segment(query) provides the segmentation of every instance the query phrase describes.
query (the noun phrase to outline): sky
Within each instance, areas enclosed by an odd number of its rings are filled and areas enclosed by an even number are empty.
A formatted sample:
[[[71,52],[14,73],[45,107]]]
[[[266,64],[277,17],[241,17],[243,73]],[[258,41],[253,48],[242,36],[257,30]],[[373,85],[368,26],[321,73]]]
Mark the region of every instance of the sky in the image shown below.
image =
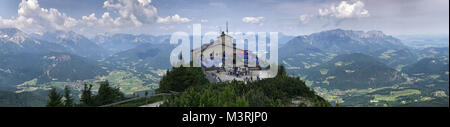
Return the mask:
[[[203,33],[225,30],[225,23],[229,21],[229,32],[279,32],[289,35],[303,35],[337,28],[362,31],[378,30],[391,35],[430,34],[449,34],[449,0],[443,0],[1,0],[0,5],[0,28],[14,27],[26,32],[41,34],[45,32],[54,30],[73,31],[91,37],[100,34],[128,33],[133,34],[149,34],[160,35],[169,34],[179,31],[191,33],[193,24],[201,24]]]

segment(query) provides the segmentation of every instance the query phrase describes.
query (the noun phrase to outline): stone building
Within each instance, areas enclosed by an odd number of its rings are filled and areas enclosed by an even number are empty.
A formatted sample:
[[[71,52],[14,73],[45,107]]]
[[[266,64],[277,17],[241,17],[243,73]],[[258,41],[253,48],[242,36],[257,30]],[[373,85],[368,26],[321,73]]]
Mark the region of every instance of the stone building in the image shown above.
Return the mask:
[[[201,66],[209,78],[214,78],[223,81],[228,81],[233,79],[246,81],[252,79],[261,79],[269,76],[265,76],[265,72],[269,68],[262,68],[268,66],[267,62],[258,59],[258,56],[254,52],[242,49],[236,48],[236,44],[234,43],[232,37],[223,32],[217,39],[212,42],[205,44],[198,48],[192,50],[192,60],[195,62],[199,62]]]

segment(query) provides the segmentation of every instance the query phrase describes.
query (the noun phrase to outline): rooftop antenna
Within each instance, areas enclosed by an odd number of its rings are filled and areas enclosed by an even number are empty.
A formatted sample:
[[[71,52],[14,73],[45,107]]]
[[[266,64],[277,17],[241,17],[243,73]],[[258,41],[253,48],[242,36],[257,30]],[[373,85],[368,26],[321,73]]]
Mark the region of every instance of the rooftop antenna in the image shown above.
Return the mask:
[[[228,21],[226,21],[226,32],[228,35]]]

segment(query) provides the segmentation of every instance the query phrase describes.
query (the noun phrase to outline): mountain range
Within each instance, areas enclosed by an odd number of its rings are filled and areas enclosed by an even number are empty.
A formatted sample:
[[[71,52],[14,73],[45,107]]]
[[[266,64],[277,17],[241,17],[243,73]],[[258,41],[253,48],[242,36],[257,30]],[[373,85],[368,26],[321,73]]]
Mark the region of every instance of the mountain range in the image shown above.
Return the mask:
[[[294,59],[300,55],[308,55],[312,54],[327,55],[332,55],[334,56],[342,54],[356,53],[360,53],[372,56],[381,58],[381,61],[394,68],[400,66],[417,61],[417,56],[411,52],[409,48],[403,44],[400,40],[392,36],[386,35],[379,31],[370,31],[366,32],[349,30],[336,29],[334,30],[325,31],[317,33],[314,33],[310,35],[298,36],[291,40],[284,46],[280,47],[279,53],[282,58],[292,58]],[[320,55],[318,59],[323,59]]]
[[[292,36],[282,34],[279,38],[279,63],[284,65],[288,74],[300,77],[306,84],[320,95],[331,102],[338,100],[348,105],[360,104],[373,106],[370,100],[376,101],[380,104],[404,101],[409,103],[395,103],[399,105],[416,104],[424,104],[410,100],[419,100],[425,96],[434,98],[435,93],[439,93],[440,97],[448,97],[448,60],[449,52],[448,47],[433,47],[419,48],[410,46],[395,37],[387,35],[380,31],[360,31],[336,29],[308,35]],[[153,88],[165,70],[170,68],[170,53],[176,46],[169,44],[170,35],[155,36],[151,35],[116,34],[110,35],[98,35],[90,39],[82,35],[69,31],[53,31],[40,34],[29,35],[15,28],[0,29],[0,92],[13,98],[21,98],[26,101],[22,96],[36,96],[33,94],[13,93],[18,89],[17,85],[32,82],[37,86],[53,87],[57,84],[69,85],[73,82],[96,81],[107,79],[111,80],[111,84],[117,84],[129,93],[137,92]],[[411,92],[398,99],[386,100],[387,96],[394,96],[388,91],[401,91],[396,93]],[[4,99],[10,105],[18,104],[29,105]],[[421,91],[423,96],[417,96],[417,91]],[[446,103],[439,100],[439,104]],[[356,98],[350,96],[361,96]]]
[[[27,34],[17,29],[13,28],[3,28],[5,29],[0,29],[0,54],[5,54],[26,53],[38,53],[59,52],[64,52],[69,50],[60,45],[52,43],[47,41],[39,40],[30,36]]]
[[[98,59],[104,57],[108,55],[105,49],[104,49],[95,43],[84,36],[71,31],[65,32],[67,31],[51,31],[49,32],[45,32],[44,34],[40,35],[34,35],[32,36],[40,40],[45,40],[62,46],[68,50],[67,54],[68,53],[74,54],[80,56],[94,59]]]
[[[44,83],[52,81],[74,81],[94,78],[94,77],[99,75],[103,75],[107,72],[100,67],[99,67],[97,62],[83,57],[78,56],[65,53],[61,53],[51,52],[53,53],[37,54],[32,54],[26,53],[6,55],[0,55],[0,86],[7,89],[11,90],[15,90],[16,86],[17,85],[36,78],[38,83]]]
[[[395,37],[385,34],[380,31],[368,31],[368,32],[349,30],[336,29],[307,35],[297,36],[279,48],[279,63],[285,65],[289,74],[298,76],[305,80],[310,87],[314,89],[317,93],[333,103],[342,103],[346,106],[421,106],[428,102],[441,106],[448,103],[448,75],[449,47],[420,47],[408,45]]]
[[[113,54],[128,50],[140,45],[149,43],[154,44],[169,43],[170,36],[168,35],[164,35],[158,36],[139,34],[141,35],[125,34],[103,35],[105,34],[101,35],[97,35],[91,40],[97,43],[96,44],[107,50],[109,54]]]
[[[319,86],[324,87],[330,89],[358,89],[377,88],[385,86],[392,86],[392,84],[400,83],[405,80],[403,77],[401,77],[399,72],[383,63],[377,58],[359,53],[354,53],[350,54],[346,54],[337,56],[331,60],[316,67],[312,69],[307,72],[309,74],[307,79],[311,80],[316,81],[313,86]]]
[[[90,54],[87,50],[95,52],[102,49],[94,46],[97,44],[89,42],[85,37],[72,32],[69,32],[67,37],[60,37],[65,33],[61,32],[50,34],[45,34],[39,39],[24,33],[17,29],[11,28],[6,29],[0,29],[0,34],[2,37],[0,40],[0,88],[9,89],[7,90],[15,89],[17,85],[33,79],[38,79],[38,83],[43,83],[51,81],[72,81],[88,79],[105,73],[105,71],[99,67],[97,62],[88,56],[95,56],[95,53]],[[86,53],[87,57],[78,56]],[[98,49],[89,48],[93,46]],[[78,38],[76,39],[67,39],[69,38]],[[56,35],[53,37],[50,35]]]

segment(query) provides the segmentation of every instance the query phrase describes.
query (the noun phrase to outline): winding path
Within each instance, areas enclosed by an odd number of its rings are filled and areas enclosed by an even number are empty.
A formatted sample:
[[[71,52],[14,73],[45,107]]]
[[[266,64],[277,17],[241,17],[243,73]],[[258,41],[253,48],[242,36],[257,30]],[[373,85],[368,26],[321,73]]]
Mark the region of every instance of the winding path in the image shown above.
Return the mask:
[[[159,102],[155,102],[153,103],[140,106],[138,107],[159,107],[160,105],[164,103],[164,101],[157,101]]]

